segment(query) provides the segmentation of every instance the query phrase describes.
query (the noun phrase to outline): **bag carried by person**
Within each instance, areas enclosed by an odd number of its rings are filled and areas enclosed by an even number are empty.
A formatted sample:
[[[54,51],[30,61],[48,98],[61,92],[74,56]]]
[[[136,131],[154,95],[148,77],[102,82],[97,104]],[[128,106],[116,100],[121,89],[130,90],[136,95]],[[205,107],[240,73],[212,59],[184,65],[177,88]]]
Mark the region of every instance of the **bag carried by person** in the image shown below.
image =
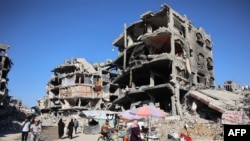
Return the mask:
[[[123,141],[129,141],[129,136],[127,135],[125,135]]]
[[[126,132],[124,136],[123,141],[129,141],[132,130],[131,132],[131,128],[128,128],[126,131]]]

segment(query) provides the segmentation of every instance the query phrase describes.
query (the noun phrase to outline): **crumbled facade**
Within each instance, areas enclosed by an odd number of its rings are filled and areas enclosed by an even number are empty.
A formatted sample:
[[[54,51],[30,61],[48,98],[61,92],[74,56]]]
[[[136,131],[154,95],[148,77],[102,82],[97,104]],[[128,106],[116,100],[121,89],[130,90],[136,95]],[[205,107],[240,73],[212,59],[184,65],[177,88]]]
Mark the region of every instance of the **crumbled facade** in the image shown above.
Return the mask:
[[[150,11],[142,14],[140,20],[125,28],[124,31],[112,44],[118,48],[120,54],[118,58],[113,62],[114,66],[118,68],[121,73],[112,83],[119,85],[119,89],[124,89],[123,93],[115,100],[110,108],[113,109],[117,105],[123,105],[124,109],[129,109],[135,102],[137,105],[139,100],[142,104],[150,102],[159,104],[159,107],[175,115],[181,113],[180,103],[187,92],[192,89],[208,89],[214,87],[214,70],[212,49],[213,47],[210,35],[209,35],[201,28],[197,28],[193,26],[188,18],[179,14],[168,6],[164,4],[159,12],[155,13]]]
[[[163,4],[159,12],[156,13],[149,11],[140,16],[140,20],[128,26],[124,25],[124,31],[118,38],[114,40],[113,45],[118,48],[119,54],[115,60],[92,65],[82,58],[78,58],[67,61],[53,70],[54,75],[47,85],[46,92],[48,96],[38,101],[41,113],[52,113],[56,115],[63,113],[77,113],[83,110],[96,110],[101,109],[115,111],[119,111],[141,106],[145,104],[152,104],[156,105],[173,116],[179,116],[183,118],[187,111],[198,113],[201,117],[216,120],[221,117],[222,113],[229,110],[242,110],[242,108],[249,113],[249,106],[243,102],[244,95],[235,92],[235,86],[233,82],[227,82],[224,84],[225,90],[219,89],[215,89],[214,66],[213,54],[212,52],[213,46],[210,35],[207,34],[204,29],[193,26],[188,18],[179,14],[166,4]]]
[[[9,46],[4,44],[0,44],[0,105],[4,105],[5,106],[9,104],[11,99],[11,98],[8,93],[7,82],[8,84],[8,74],[10,70],[12,65],[12,61],[11,60],[8,56],[8,52]]]
[[[82,110],[87,110],[106,109],[107,105],[109,101],[109,87],[110,79],[113,77],[111,73],[105,70],[106,64],[102,63],[92,64],[88,63],[84,58],[75,58],[70,60],[66,60],[64,63],[57,67],[52,70],[54,74],[47,84],[46,89],[47,96],[39,100],[38,99],[39,107],[41,113],[48,113],[57,115],[58,114],[65,113],[69,112],[76,113]]]

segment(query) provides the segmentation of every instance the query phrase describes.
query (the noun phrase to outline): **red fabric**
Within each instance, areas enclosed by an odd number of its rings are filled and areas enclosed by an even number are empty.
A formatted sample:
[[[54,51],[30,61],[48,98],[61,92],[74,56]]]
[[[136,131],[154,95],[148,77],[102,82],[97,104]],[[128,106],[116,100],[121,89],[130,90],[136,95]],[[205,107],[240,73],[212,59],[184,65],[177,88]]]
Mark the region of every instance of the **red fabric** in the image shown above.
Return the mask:
[[[187,141],[192,141],[192,138],[188,136],[183,133],[181,133],[180,136],[182,137]]]
[[[123,141],[129,141],[129,140],[128,136],[124,136],[124,137]]]

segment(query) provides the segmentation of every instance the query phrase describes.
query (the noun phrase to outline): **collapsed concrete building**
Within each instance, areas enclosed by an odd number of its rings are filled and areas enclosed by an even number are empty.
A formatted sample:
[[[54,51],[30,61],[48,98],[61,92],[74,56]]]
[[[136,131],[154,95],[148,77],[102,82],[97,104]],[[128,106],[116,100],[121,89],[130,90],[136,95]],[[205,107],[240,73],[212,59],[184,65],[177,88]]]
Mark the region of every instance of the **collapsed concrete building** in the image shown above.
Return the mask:
[[[8,79],[9,81],[8,77],[8,74],[13,64],[11,60],[8,56],[8,52],[9,46],[4,44],[0,44],[0,105],[8,105],[9,101],[10,103],[11,98],[8,93],[9,92],[7,87]]]
[[[214,87],[214,72],[212,48],[213,48],[211,37],[201,28],[194,27],[186,16],[182,16],[168,6],[164,4],[159,12],[155,13],[150,11],[141,15],[141,20],[138,21],[127,27],[124,32],[112,44],[118,48],[120,55],[113,63],[122,73],[112,83],[117,84],[126,90],[125,94],[114,101],[112,105],[124,105],[126,109],[131,108],[131,104],[135,103],[139,101],[145,102],[149,101],[155,103],[159,103],[160,108],[173,113],[174,115],[181,112],[180,102],[190,89],[208,89]]]
[[[4,133],[8,132],[15,133],[13,132],[19,133],[20,131],[20,127],[22,127],[12,122],[20,121],[20,122],[24,120],[25,116],[25,114],[21,112],[20,113],[20,108],[22,105],[22,101],[18,99],[14,99],[13,96],[9,95],[8,83],[9,81],[8,75],[12,67],[13,63],[9,56],[8,57],[8,53],[10,46],[5,44],[0,44],[0,133],[4,134]]]
[[[84,58],[74,58],[70,60],[67,60],[62,64],[52,70],[53,74],[52,78],[49,81],[46,87],[46,91],[47,95],[45,98],[38,100],[39,106],[41,113],[48,113],[58,115],[56,114],[71,113],[76,113],[82,110],[86,110],[107,109],[109,102],[109,85],[111,77],[117,77],[111,73],[106,70],[106,64],[102,63],[91,64],[87,62]],[[111,62],[108,59],[107,64]]]
[[[115,111],[141,106],[145,104],[154,104],[172,115],[179,115],[182,117],[186,109],[198,111],[202,115],[207,118],[212,116],[206,114],[208,110],[219,117],[222,113],[228,110],[239,110],[239,105],[244,106],[242,103],[244,96],[223,90],[215,90],[214,65],[213,54],[212,52],[213,46],[210,35],[207,34],[204,29],[195,27],[187,17],[179,14],[166,4],[162,4],[160,11],[156,13],[149,11],[140,16],[140,20],[128,26],[124,25],[124,31],[118,38],[114,40],[113,45],[118,48],[119,54],[115,60],[96,65],[89,64],[86,60],[79,58],[67,61],[53,70],[54,74],[53,78],[48,82],[46,90],[47,94],[45,98],[38,100],[39,106],[42,113],[55,113],[55,115],[65,112],[78,112],[82,110],[90,110],[103,109]],[[192,107],[199,107],[194,109]]]

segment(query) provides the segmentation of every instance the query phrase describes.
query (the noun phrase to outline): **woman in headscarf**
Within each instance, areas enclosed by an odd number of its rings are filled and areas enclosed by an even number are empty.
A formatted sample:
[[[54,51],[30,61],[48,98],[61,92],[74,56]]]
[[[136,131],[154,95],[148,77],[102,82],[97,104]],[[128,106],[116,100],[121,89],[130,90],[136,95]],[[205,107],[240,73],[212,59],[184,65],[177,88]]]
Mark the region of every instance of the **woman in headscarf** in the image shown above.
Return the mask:
[[[73,119],[72,118],[68,125],[68,136],[71,140],[72,138],[72,137],[74,125]]]
[[[134,120],[131,126],[131,130],[130,141],[141,141],[140,130],[138,123],[138,121],[136,120]]]
[[[64,135],[64,129],[65,125],[63,121],[62,122],[62,118],[61,118],[58,123],[58,131],[59,139],[63,137],[62,136]]]

